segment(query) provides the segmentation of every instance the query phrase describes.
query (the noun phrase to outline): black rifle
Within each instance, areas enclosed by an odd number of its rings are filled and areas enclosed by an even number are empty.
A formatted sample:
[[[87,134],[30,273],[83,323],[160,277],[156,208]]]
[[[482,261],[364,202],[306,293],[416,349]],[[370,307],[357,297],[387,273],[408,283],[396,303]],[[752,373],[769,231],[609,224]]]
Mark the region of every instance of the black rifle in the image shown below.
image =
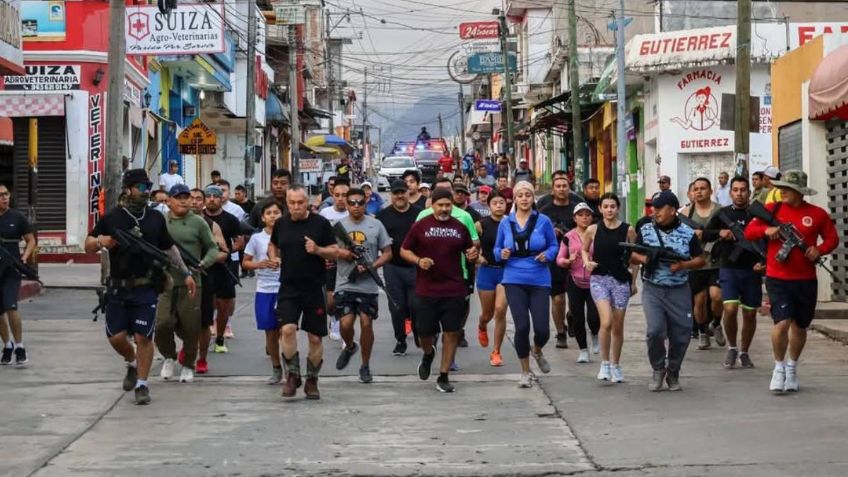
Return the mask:
[[[694,230],[703,230],[704,226],[696,222],[689,217],[683,214],[678,213],[677,216],[680,221]],[[694,208],[694,205],[690,206]]]
[[[143,254],[146,258],[150,260],[153,266],[163,270],[170,266],[174,266],[165,252],[158,247],[153,245],[142,237],[140,231],[133,232],[126,230],[116,229],[114,236],[120,247]]]
[[[21,261],[20,257],[6,249],[7,248],[0,243],[0,271],[3,271],[11,267],[18,272],[25,278],[36,281],[43,286],[43,285],[35,269]]]
[[[765,259],[765,253],[758,243],[746,240],[744,237],[744,231],[739,223],[733,220],[723,211],[719,212],[719,218],[728,228],[731,232],[735,240],[734,248],[730,255],[730,260],[735,262],[743,252],[747,251],[758,256],[760,260]]]
[[[93,321],[97,321],[101,311],[105,316],[106,311],[106,307],[108,302],[108,293],[107,288],[103,287],[99,287],[95,290],[98,298],[98,303],[96,307],[91,311],[94,316]]]
[[[352,241],[343,225],[338,221],[333,227],[334,236],[349,250],[353,253],[356,265],[362,266],[367,271],[365,271],[377,285],[381,289],[386,293],[387,299],[394,308],[399,308],[397,304],[393,299],[386,289],[385,283],[372,265],[373,261],[368,257],[368,253],[365,247],[356,244]],[[349,274],[348,278],[350,282],[356,282],[361,274],[355,267],[354,270]]]
[[[805,253],[809,247],[805,242],[803,237],[794,224],[781,222],[759,202],[755,201],[749,207],[749,212],[752,216],[761,220],[771,226],[778,228],[780,238],[783,242],[775,257],[778,262],[785,262],[793,249],[798,248],[801,252]],[[836,283],[842,283],[833,270],[828,267],[825,262],[823,257],[819,257],[815,263],[829,273]]]
[[[187,249],[178,243],[176,241],[175,244],[180,254],[183,261],[189,269],[192,269],[197,271],[204,275],[206,274],[206,270],[202,266],[201,261],[190,253]]]
[[[660,262],[673,263],[691,260],[689,256],[685,256],[667,248],[642,245],[626,242],[619,242],[618,245],[631,253],[637,253],[647,256],[647,263],[642,270],[651,276]]]

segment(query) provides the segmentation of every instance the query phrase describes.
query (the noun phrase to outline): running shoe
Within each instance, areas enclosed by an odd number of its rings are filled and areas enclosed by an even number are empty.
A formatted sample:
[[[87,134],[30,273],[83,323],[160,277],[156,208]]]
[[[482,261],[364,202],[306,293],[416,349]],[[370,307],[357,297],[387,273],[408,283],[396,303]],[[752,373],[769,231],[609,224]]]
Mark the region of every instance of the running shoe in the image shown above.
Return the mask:
[[[728,369],[732,369],[736,366],[736,362],[738,358],[739,352],[735,349],[728,349],[726,353],[726,357],[724,363],[724,367]]]
[[[185,351],[183,347],[178,353],[177,361],[180,365],[184,365],[185,363]]]
[[[577,358],[577,363],[589,363],[590,361],[590,357],[589,350],[587,349],[581,349],[579,353],[578,360]]]
[[[213,350],[216,353],[228,353],[228,348],[225,344],[221,344],[215,343]]]
[[[196,364],[196,366],[195,370],[196,374],[204,374],[208,373],[208,364],[207,360],[201,359],[199,359]]]
[[[611,381],[614,383],[624,383],[624,377],[620,365],[616,364],[610,366],[611,374]]]
[[[138,376],[137,371],[137,367],[130,366],[127,362],[127,368],[125,376],[122,383],[122,387],[124,391],[131,391],[135,386],[137,382]]]
[[[360,367],[359,372],[359,376],[360,382],[365,383],[371,383],[373,380],[370,370],[369,366],[365,365]]]
[[[409,317],[404,320],[404,331],[405,335],[409,336],[409,335],[413,334],[412,321]]]
[[[341,337],[339,327],[339,321],[332,319],[330,327],[330,333],[329,335],[332,341],[340,341]]]
[[[786,365],[784,389],[785,392],[798,392],[799,388],[799,383],[797,371],[797,366]]]
[[[164,380],[168,380],[172,379],[174,375],[174,371],[175,363],[173,359],[165,359],[162,367],[160,373],[160,377]]]
[[[4,347],[2,351],[2,358],[0,358],[0,365],[8,365],[11,363],[13,351],[13,348],[5,347]]]
[[[666,375],[666,370],[653,370],[652,376],[651,380],[649,384],[649,390],[653,392],[657,392],[662,390]]]
[[[455,360],[451,363],[449,370],[452,372],[455,372],[460,370],[460,366],[457,364]]]
[[[19,347],[14,349],[15,359],[15,365],[19,366],[23,365],[29,362],[26,352],[25,348]]]
[[[228,339],[232,339],[234,338],[234,334],[233,332],[230,324],[227,324],[225,328],[224,337],[224,338]]]
[[[740,364],[742,368],[753,368],[754,364],[751,359],[748,353],[746,352],[742,352],[739,356]]]
[[[592,354],[598,355],[600,351],[600,345],[599,338],[597,334],[592,334],[591,336],[592,348]]]
[[[565,333],[557,333],[556,336],[556,348],[562,349],[566,349],[568,348],[567,339],[567,334]]]
[[[605,361],[601,363],[599,372],[596,379],[603,381],[610,381],[611,377],[611,373],[610,366],[609,362]]]
[[[497,351],[493,351],[490,355],[490,365],[494,367],[500,367],[504,365],[503,360],[501,354]]]
[[[679,383],[679,372],[667,371],[666,376],[666,383],[668,386],[669,391],[681,391],[682,389]]]
[[[487,328],[482,328],[478,327],[478,341],[481,347],[486,348],[488,347],[489,343],[489,339],[488,335]]]
[[[145,405],[149,404],[151,400],[150,395],[149,389],[146,385],[142,385],[135,388],[135,400],[137,405]]]
[[[531,373],[521,373],[521,375],[519,381],[519,388],[531,388],[533,380],[532,375]]]
[[[436,388],[439,392],[446,393],[451,393],[455,391],[455,387],[451,384],[447,378],[441,379],[440,377],[436,384]]]
[[[710,348],[711,347],[711,343],[710,336],[706,333],[701,333],[699,336],[699,343],[697,349],[700,350],[706,350]]]
[[[542,352],[540,351],[537,353],[533,352],[532,354],[535,359],[540,370],[545,374],[550,373],[551,367],[549,363],[545,358]]]
[[[786,376],[786,372],[785,368],[781,368],[775,367],[770,384],[769,389],[772,393],[777,394],[782,394],[785,389]]]
[[[393,355],[396,356],[405,356],[407,349],[407,343],[404,341],[398,341],[395,346],[393,350]]]
[[[714,322],[710,324],[710,330],[715,340],[717,345],[722,347],[726,345],[726,339],[723,333],[723,328],[720,321],[717,325]]]
[[[283,370],[282,367],[272,367],[272,373],[267,382],[268,385],[275,385],[281,383],[282,381]]]
[[[183,367],[180,374],[179,383],[192,383],[194,380],[194,370],[187,367]]]
[[[421,361],[418,366],[418,375],[421,380],[427,380],[431,373],[431,368],[435,355],[435,349],[428,355],[423,353]]]
[[[353,342],[351,347],[344,347],[341,352],[337,360],[336,365],[337,370],[342,370],[348,365],[351,358],[356,352],[358,348],[357,342]]]

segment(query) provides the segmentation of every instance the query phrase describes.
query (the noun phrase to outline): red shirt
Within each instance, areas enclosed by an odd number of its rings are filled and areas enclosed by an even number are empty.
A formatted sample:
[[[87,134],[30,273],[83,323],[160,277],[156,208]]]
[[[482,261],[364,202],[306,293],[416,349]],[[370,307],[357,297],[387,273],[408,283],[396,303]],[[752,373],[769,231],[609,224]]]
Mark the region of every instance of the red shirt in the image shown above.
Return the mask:
[[[418,266],[416,280],[416,295],[430,297],[454,297],[466,295],[466,287],[461,262],[461,258],[465,251],[474,246],[468,229],[459,221],[452,217],[445,221],[440,221],[431,215],[415,223],[408,233],[401,248],[414,252],[418,257],[433,259],[434,265],[428,270],[424,270]]]
[[[832,220],[827,211],[819,207],[803,201],[799,206],[793,207],[786,203],[782,203],[776,215],[777,221],[794,224],[804,238],[804,242],[809,246],[817,246],[822,256],[828,254],[838,246],[839,241],[837,232]],[[768,240],[766,277],[784,280],[809,280],[816,279],[816,268],[815,263],[809,261],[801,250],[796,247],[790,253],[785,262],[778,262],[775,257],[783,242],[779,240]],[[765,238],[765,232],[769,225],[759,219],[754,218],[745,229],[745,239],[750,240],[759,240]],[[765,206],[769,211],[773,212],[778,203],[773,203]],[[820,236],[822,240],[821,244],[817,243]]]
[[[441,172],[448,173],[453,172],[453,168],[454,162],[452,158],[448,156],[442,156],[438,161],[440,168]]]

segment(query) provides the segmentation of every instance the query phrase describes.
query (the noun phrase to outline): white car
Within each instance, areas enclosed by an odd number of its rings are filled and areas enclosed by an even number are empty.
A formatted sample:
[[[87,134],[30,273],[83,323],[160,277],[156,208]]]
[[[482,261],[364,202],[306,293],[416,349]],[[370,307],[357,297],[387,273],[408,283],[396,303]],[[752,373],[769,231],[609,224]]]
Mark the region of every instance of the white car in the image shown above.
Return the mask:
[[[377,188],[379,192],[387,191],[391,188],[389,180],[386,176],[381,175],[378,175],[377,182]]]
[[[390,187],[391,182],[401,179],[405,171],[410,170],[420,171],[413,157],[409,156],[388,156],[382,162],[379,172],[378,187],[383,187],[382,181],[385,177],[386,184],[386,188]]]

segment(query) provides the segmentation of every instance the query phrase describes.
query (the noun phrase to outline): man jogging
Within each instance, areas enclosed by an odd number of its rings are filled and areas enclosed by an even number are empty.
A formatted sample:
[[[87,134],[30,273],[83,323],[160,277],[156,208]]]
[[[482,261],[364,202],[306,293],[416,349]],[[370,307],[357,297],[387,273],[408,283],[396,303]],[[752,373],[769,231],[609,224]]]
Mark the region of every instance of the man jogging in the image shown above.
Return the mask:
[[[268,249],[268,259],[278,264],[280,271],[280,286],[276,311],[278,322],[282,324],[282,355],[285,374],[282,395],[286,397],[294,397],[302,383],[300,361],[296,336],[298,328],[308,333],[309,349],[306,365],[307,378],[304,390],[307,399],[319,399],[318,378],[323,361],[323,349],[322,338],[327,335],[327,325],[325,299],[323,289],[326,270],[324,260],[336,259],[338,253],[335,239],[329,221],[317,214],[310,213],[307,193],[303,186],[293,185],[287,191],[287,206],[289,213],[279,218],[274,225]]]
[[[417,266],[416,285],[417,307],[415,311],[417,328],[424,354],[418,368],[419,379],[425,380],[429,378],[435,354],[434,343],[436,334],[441,330],[443,334],[443,343],[441,360],[436,388],[441,392],[454,392],[454,387],[449,381],[448,374],[454,358],[465,313],[467,286],[462,268],[462,256],[472,262],[477,259],[478,253],[467,227],[451,216],[453,198],[451,190],[437,187],[432,194],[432,215],[423,218],[412,227],[401,249],[401,256],[408,262]]]
[[[572,201],[569,183],[566,175],[558,175],[553,181],[552,200],[545,206],[540,208],[540,212],[549,218],[553,225],[558,243],[562,241],[565,234],[576,226],[573,211],[577,203]],[[552,316],[556,331],[556,348],[567,348],[567,331],[569,327],[566,323],[566,301],[565,294],[566,290],[567,274],[563,268],[557,266],[556,261],[551,261],[549,266],[551,274],[551,286],[550,291],[552,306]]]
[[[778,222],[791,224],[803,238],[803,245],[792,247],[785,258],[780,256],[781,249],[784,245],[779,228],[768,224],[759,218],[752,220],[745,230],[745,238],[749,240],[768,239],[767,251],[766,286],[771,304],[771,312],[775,325],[772,331],[772,342],[775,366],[769,388],[772,393],[797,392],[799,388],[797,365],[806,342],[807,330],[815,314],[817,292],[816,263],[822,256],[831,253],[839,245],[839,237],[828,211],[804,201],[804,195],[813,195],[818,192],[807,186],[807,174],[799,170],[787,170],[779,181],[771,182],[780,190],[781,200],[766,207]],[[788,348],[789,360],[785,361]]]
[[[2,358],[0,364],[7,365],[11,363],[12,356],[14,352],[16,365],[25,365],[28,360],[22,337],[22,323],[17,302],[21,284],[21,275],[9,264],[0,273],[0,314],[6,314],[13,339],[10,340],[5,320],[0,320],[0,336],[3,342]],[[26,263],[32,255],[36,245],[32,227],[23,214],[10,207],[11,193],[7,186],[0,184],[0,245],[13,257],[19,257],[22,262]],[[26,245],[22,254],[19,250],[19,242],[23,239]]]

